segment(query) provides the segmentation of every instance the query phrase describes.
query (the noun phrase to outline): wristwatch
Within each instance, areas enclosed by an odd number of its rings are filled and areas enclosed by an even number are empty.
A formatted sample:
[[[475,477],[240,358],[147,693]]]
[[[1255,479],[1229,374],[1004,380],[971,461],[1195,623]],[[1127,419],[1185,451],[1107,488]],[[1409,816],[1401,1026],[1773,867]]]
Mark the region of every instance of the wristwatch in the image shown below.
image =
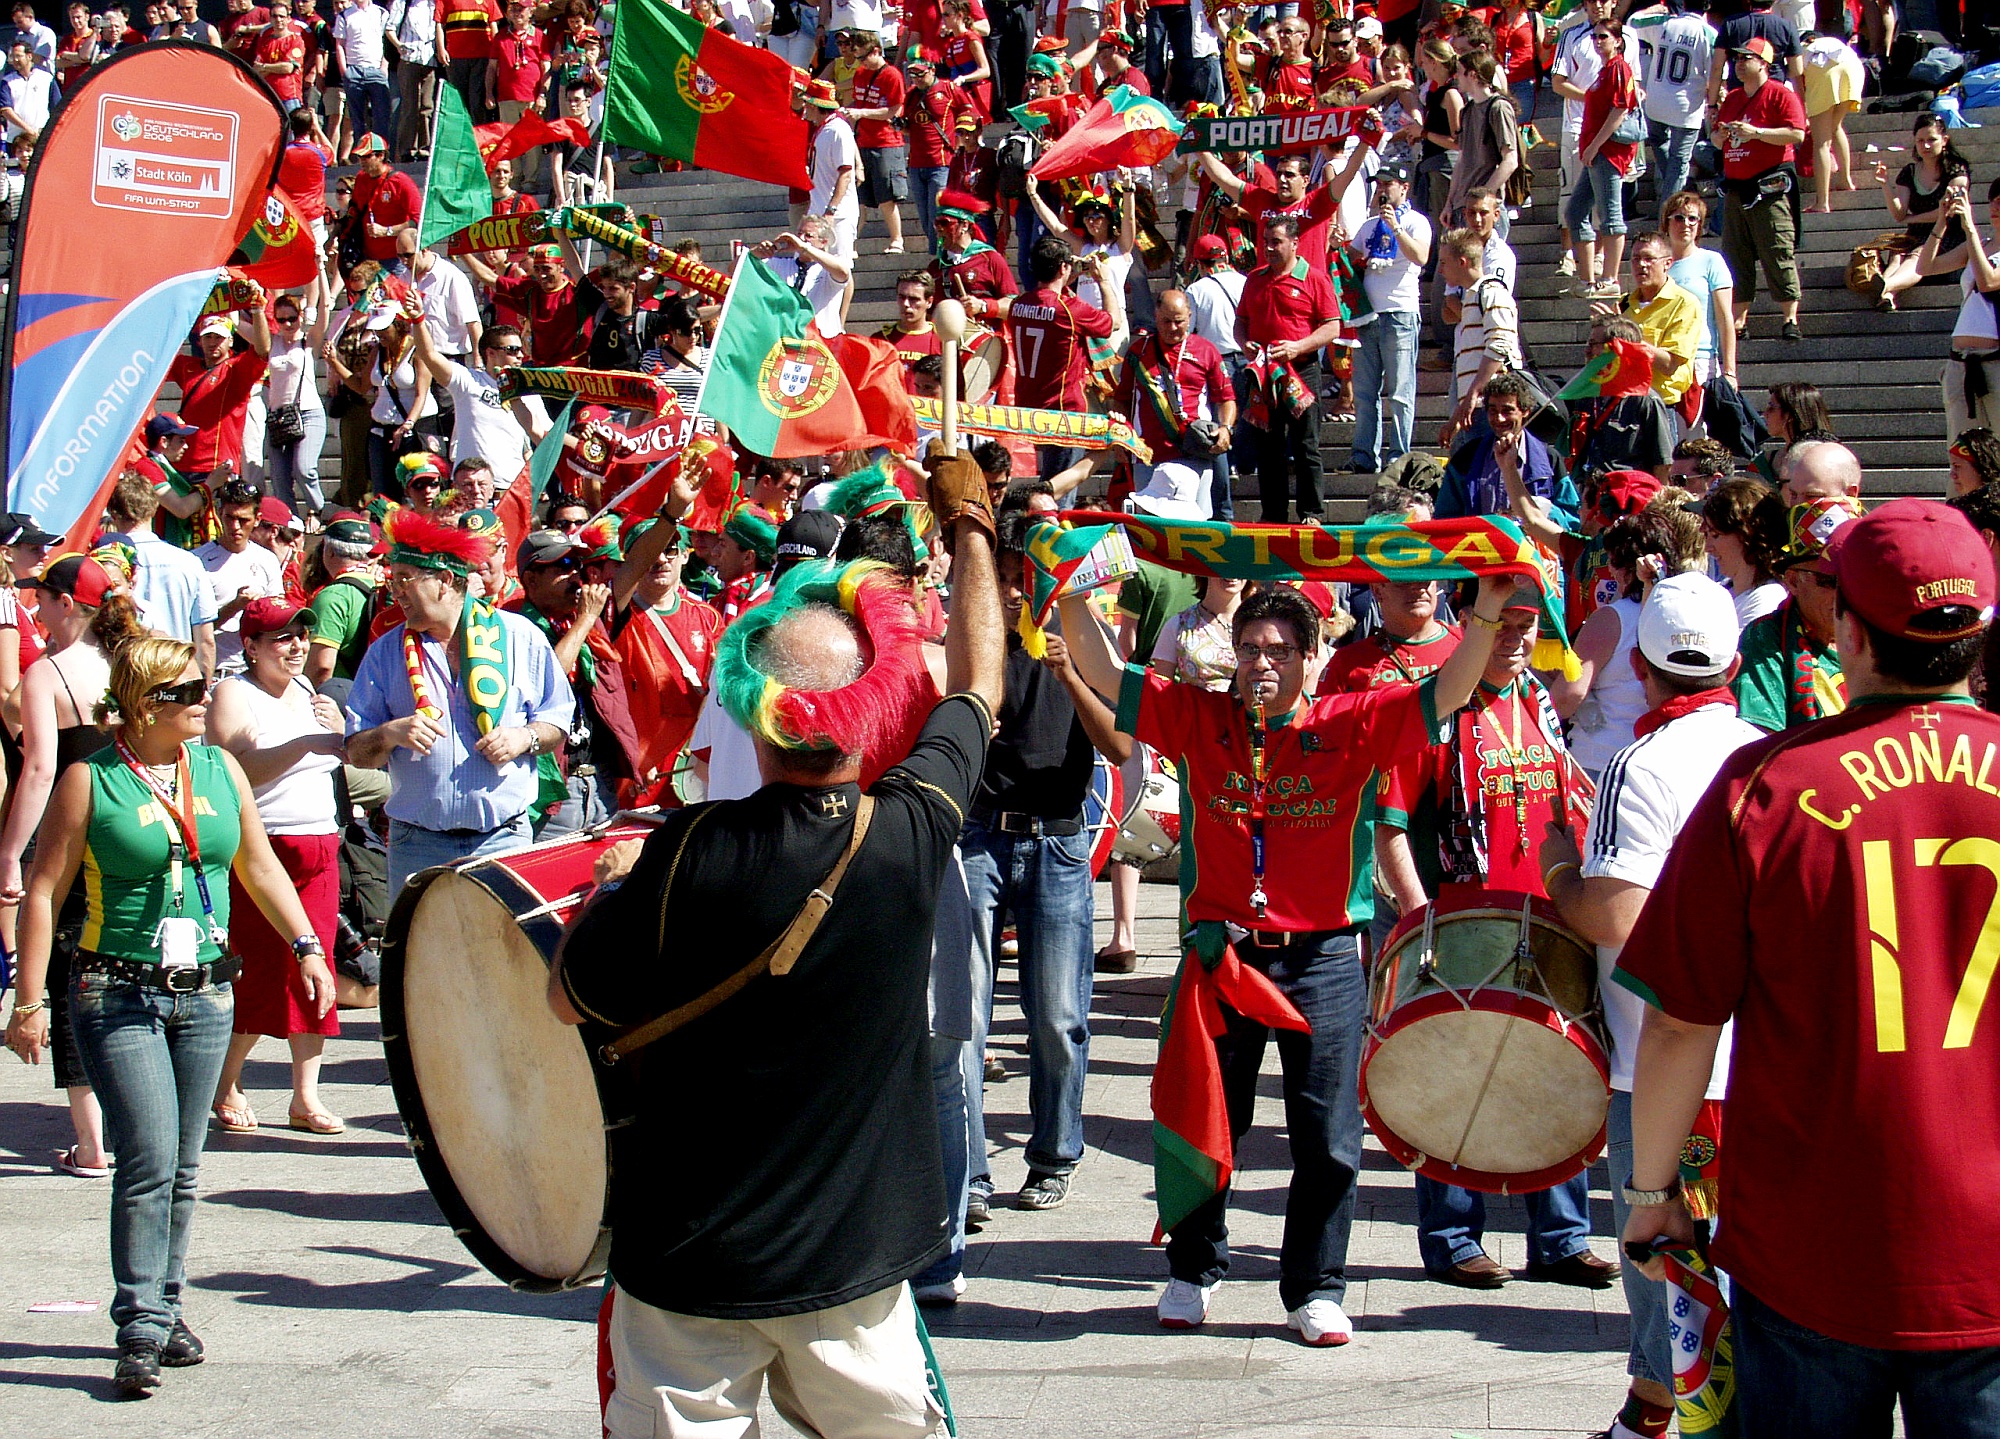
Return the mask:
[[[1683,1192],[1683,1183],[1677,1174],[1667,1188],[1658,1190],[1641,1190],[1633,1187],[1632,1176],[1628,1175],[1623,1187],[1623,1197],[1627,1204],[1635,1207],[1664,1205],[1680,1197]]]
[[[316,935],[306,935],[293,939],[291,947],[296,959],[300,961],[310,955],[318,955],[324,958],[324,949]]]

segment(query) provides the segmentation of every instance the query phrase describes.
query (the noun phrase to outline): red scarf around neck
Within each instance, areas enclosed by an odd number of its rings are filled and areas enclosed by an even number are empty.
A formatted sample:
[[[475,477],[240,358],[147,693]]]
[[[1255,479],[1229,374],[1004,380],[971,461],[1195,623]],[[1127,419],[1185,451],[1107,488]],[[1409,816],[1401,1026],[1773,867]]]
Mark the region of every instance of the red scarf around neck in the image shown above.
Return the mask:
[[[1674,697],[1634,721],[1634,738],[1641,738],[1673,721],[1711,704],[1726,704],[1733,710],[1737,708],[1737,701],[1733,692],[1727,685],[1689,695]]]

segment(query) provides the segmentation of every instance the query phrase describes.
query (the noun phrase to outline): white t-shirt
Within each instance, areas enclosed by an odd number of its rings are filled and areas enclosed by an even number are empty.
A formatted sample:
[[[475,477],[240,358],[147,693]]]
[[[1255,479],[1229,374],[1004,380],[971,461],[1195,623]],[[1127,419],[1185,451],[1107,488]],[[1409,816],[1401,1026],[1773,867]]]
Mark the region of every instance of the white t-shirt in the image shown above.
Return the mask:
[[[481,457],[493,468],[496,495],[506,490],[523,471],[533,447],[533,438],[517,417],[512,403],[502,402],[498,379],[484,371],[450,361],[446,383],[455,405],[455,419],[449,454],[453,464],[469,456]],[[525,396],[517,402],[544,426],[549,422],[540,396]]]
[[[475,359],[469,325],[480,323],[478,297],[469,277],[452,262],[440,255],[436,258],[427,272],[415,280],[414,287],[423,300],[426,324],[435,347],[447,357]]]
[[[1102,254],[1105,277],[1123,300],[1127,293],[1127,283],[1133,260],[1131,255],[1120,253],[1114,245],[1108,243],[1088,242],[1082,247],[1081,255]],[[1109,310],[1104,302],[1103,287],[1098,281],[1079,275],[1075,282],[1074,291],[1079,300],[1101,310]]]
[[[836,34],[845,30],[857,29],[880,33],[884,26],[884,6],[875,0],[834,0],[831,10],[831,28]],[[747,41],[749,37],[739,34],[738,38]]]
[[[1234,336],[1234,322],[1247,277],[1232,269],[1203,276],[1188,286],[1186,290],[1190,311],[1192,333],[1210,341],[1222,355],[1241,354],[1241,348]]]
[[[1969,262],[1961,272],[1961,287],[1962,303],[1953,333],[1953,340],[1968,338],[1985,342],[1985,346],[2000,346],[2000,325],[1996,325],[1995,294],[1977,295],[1977,277]],[[2000,252],[1994,252],[1990,257],[1992,263],[2000,266]]]
[[[302,410],[315,411],[323,409],[323,402],[317,384],[313,349],[305,343],[273,338],[268,356],[265,389],[265,403],[268,410],[296,403]]]
[[[1744,628],[1756,620],[1776,611],[1788,597],[1788,590],[1781,581],[1769,580],[1734,598],[1739,628]]]
[[[1718,32],[1699,14],[1672,15],[1662,11],[1630,18],[1627,23],[1628,34],[1637,34],[1642,62],[1633,68],[1644,93],[1643,110],[1649,120],[1684,128],[1703,126],[1707,88]]]
[[[860,209],[858,190],[860,160],[852,126],[845,120],[835,114],[821,126],[813,141],[812,182],[808,208],[810,213],[829,214],[835,219],[858,220]],[[855,172],[839,205],[829,209],[839,173],[844,169]]]
[[[359,72],[386,73],[385,38],[390,32],[389,11],[378,5],[370,3],[356,6],[336,14],[331,29],[347,74],[351,78]]]
[[[692,754],[707,750],[708,777],[705,798],[712,800],[742,799],[762,788],[763,780],[757,765],[754,739],[721,706],[718,691],[711,689],[704,701],[688,746]]]
[[[218,542],[209,541],[192,552],[207,573],[217,609],[235,599],[240,589],[248,587],[252,598],[276,597],[283,593],[283,576],[274,554],[253,543],[238,553],[231,553]],[[216,672],[242,672],[241,610],[216,626]]]
[[[1374,313],[1393,311],[1415,313],[1421,309],[1421,267],[1407,256],[1403,247],[1387,229],[1378,214],[1370,217],[1354,236],[1354,245],[1367,258],[1363,284]],[[1427,248],[1432,236],[1430,223],[1413,205],[1406,203],[1399,217],[1400,225],[1413,243]],[[1387,248],[1387,255],[1372,253]]]
[[[1552,72],[1587,93],[1595,83],[1602,67],[1591,39],[1591,24],[1580,23],[1563,32],[1559,40]],[[1584,101],[1565,97],[1563,103],[1563,132],[1566,137],[1580,137],[1583,120]],[[1640,75],[1642,58],[1637,31],[1629,28],[1624,33],[1624,56],[1636,77]]]
[[[813,308],[815,324],[822,336],[830,336],[844,332],[841,314],[845,286],[834,280],[824,267],[815,263],[806,268],[803,279],[799,280],[798,258],[790,255],[777,255],[770,260],[769,267],[774,276],[797,289]]]
[[[1667,723],[1618,752],[1607,765],[1584,848],[1583,878],[1608,877],[1650,889],[1656,884],[1673,843],[1725,760],[1743,745],[1765,738],[1763,732],[1740,719],[1732,705],[1714,704]],[[1645,1002],[1611,978],[1620,951],[1599,945],[1598,962],[1602,1000],[1612,1044],[1612,1088],[1629,1094]],[[1711,1072],[1706,1097],[1721,1098],[1726,1089],[1733,1026],[1725,1026]]]

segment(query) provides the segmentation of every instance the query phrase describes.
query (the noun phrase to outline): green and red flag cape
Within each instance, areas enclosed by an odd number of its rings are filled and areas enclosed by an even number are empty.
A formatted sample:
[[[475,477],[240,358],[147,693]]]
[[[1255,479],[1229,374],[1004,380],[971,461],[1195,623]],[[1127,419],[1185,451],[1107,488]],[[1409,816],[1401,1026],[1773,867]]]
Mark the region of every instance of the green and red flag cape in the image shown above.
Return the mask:
[[[1105,93],[1080,119],[1052,143],[1030,169],[1035,178],[1043,182],[1116,168],[1149,168],[1173,152],[1185,128],[1167,106],[1122,84]]]
[[[621,0],[609,67],[603,134],[609,143],[627,145],[711,170],[759,181],[805,189],[811,184],[806,165],[809,127],[790,107],[795,72],[778,54],[744,45],[658,0]]]
[[[1651,356],[1644,347],[1621,339],[1611,339],[1602,351],[1559,392],[1557,398],[1564,400],[1599,398],[1621,398],[1645,394],[1652,388],[1653,374]]]

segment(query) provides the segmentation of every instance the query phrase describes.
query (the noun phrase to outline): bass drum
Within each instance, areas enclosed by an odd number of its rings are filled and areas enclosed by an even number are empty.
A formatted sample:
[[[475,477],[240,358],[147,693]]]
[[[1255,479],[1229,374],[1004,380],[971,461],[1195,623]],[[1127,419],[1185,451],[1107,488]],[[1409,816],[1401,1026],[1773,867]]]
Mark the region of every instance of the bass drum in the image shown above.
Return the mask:
[[[1440,900],[1404,918],[1391,933],[1372,977],[1371,1018],[1361,1060],[1360,1107],[1385,1148],[1406,1167],[1442,1183],[1490,1193],[1525,1193],[1547,1188],[1580,1174],[1605,1148],[1610,1072],[1598,995],[1595,947],[1567,926],[1551,904],[1524,894],[1449,886]]]
[[[1084,800],[1084,825],[1091,838],[1091,864],[1093,878],[1101,877],[1112,856],[1118,835],[1118,819],[1124,804],[1125,785],[1121,770],[1100,753],[1093,752],[1093,774]]]
[[[1133,754],[1122,768],[1126,800],[1113,847],[1113,856],[1141,868],[1177,855],[1181,833],[1180,787],[1173,771],[1157,752],[1142,744],[1135,744]]]
[[[609,1031],[560,1023],[545,1003],[549,968],[567,922],[591,892],[593,862],[609,845],[651,833],[643,826],[621,826],[601,835],[584,833],[499,857],[473,859],[414,875],[394,904],[384,938],[381,1000],[384,1044],[392,1091],[420,1172],[454,1232],[483,1266],[514,1289],[549,1293],[592,1284],[604,1275],[608,1257],[608,1132],[629,1115],[619,1081],[592,1056]]]
[[[974,328],[968,333],[961,351],[962,398],[966,404],[981,404],[989,401],[1004,372],[1006,364],[1006,343],[998,332]]]

